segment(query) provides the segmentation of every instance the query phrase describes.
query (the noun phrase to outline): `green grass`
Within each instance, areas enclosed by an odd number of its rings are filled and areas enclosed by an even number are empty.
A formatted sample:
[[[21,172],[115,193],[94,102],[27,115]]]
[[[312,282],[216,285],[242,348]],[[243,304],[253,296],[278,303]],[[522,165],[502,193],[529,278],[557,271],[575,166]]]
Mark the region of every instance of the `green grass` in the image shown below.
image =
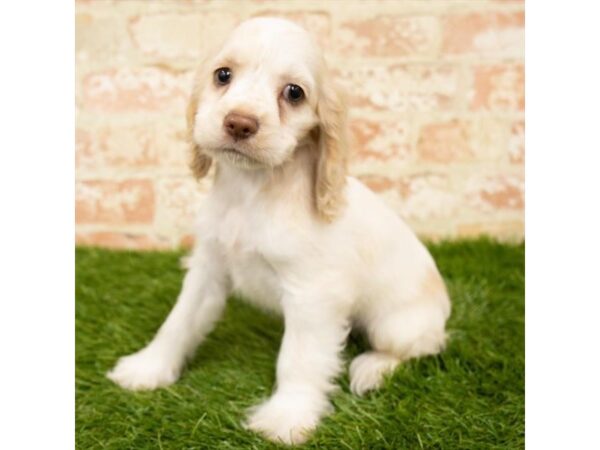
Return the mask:
[[[281,320],[232,299],[220,324],[201,347],[180,380],[171,387],[152,392],[132,393],[116,387],[104,375],[120,356],[139,349],[152,337],[170,309],[178,293],[183,274],[178,261],[182,253],[120,252],[80,248],[76,254],[76,440],[77,448],[146,449],[256,449],[280,447],[244,430],[240,424],[247,408],[268,396],[274,381],[275,362],[283,329]],[[340,391],[332,397],[336,411],[323,421],[314,436],[303,448],[360,449],[450,449],[523,448],[524,441],[524,245],[504,245],[485,240],[430,245],[431,250],[447,282],[453,302],[453,311],[448,326],[451,338],[445,352],[441,356],[424,358],[404,363],[379,391],[360,399],[349,393],[347,373],[339,377]],[[345,354],[347,359],[363,350],[366,344],[362,339],[352,336]]]

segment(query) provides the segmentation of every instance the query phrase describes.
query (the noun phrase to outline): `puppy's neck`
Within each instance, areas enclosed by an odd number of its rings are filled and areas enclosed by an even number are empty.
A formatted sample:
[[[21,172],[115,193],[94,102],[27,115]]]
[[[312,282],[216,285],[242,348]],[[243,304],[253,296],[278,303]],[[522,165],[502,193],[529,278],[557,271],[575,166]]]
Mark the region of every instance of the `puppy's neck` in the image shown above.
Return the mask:
[[[218,195],[223,195],[229,204],[252,202],[260,202],[267,205],[269,204],[284,205],[289,208],[313,209],[313,195],[316,160],[316,153],[314,147],[309,144],[300,144],[296,149],[290,159],[277,167],[251,170],[246,170],[224,163],[218,165],[215,176],[214,189]]]

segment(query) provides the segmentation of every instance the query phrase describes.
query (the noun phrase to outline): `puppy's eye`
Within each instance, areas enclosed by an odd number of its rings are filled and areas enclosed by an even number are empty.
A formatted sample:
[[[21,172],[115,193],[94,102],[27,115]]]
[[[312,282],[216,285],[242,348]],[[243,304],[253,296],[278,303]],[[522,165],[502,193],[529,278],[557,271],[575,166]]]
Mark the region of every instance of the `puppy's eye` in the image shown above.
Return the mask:
[[[285,99],[291,103],[296,103],[300,101],[304,98],[304,92],[300,86],[293,84],[288,84],[283,91],[283,95]]]
[[[230,69],[226,67],[225,67],[217,69],[214,73],[214,78],[215,82],[219,85],[224,85],[228,84],[231,80],[232,74]]]

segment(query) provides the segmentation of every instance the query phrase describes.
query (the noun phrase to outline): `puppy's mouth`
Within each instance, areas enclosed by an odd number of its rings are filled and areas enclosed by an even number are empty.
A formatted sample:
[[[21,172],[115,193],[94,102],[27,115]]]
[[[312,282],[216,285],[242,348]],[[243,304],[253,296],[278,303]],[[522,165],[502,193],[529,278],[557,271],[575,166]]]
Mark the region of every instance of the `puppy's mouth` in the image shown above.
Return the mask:
[[[218,151],[218,154],[229,162],[236,166],[247,169],[258,168],[265,164],[254,157],[250,156],[246,153],[236,149],[232,147],[226,147],[222,148]]]
[[[241,157],[250,159],[256,161],[256,159],[241,151],[235,148],[231,147],[226,147],[228,148],[222,148],[221,151],[222,152],[226,154],[232,154],[236,156],[237,157]]]

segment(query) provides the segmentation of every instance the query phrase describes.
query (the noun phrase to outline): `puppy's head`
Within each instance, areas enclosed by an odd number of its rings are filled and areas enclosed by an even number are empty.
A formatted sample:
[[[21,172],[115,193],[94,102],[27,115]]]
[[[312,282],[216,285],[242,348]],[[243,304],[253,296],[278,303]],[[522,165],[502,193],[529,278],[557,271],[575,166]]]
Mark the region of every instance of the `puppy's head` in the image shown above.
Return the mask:
[[[271,18],[256,18],[244,22],[233,31],[223,46],[202,64],[196,77],[194,92],[188,110],[188,126],[193,149],[192,169],[197,177],[205,176],[213,158],[224,164],[232,165],[242,170],[268,169],[277,167],[289,160],[300,143],[312,143],[316,154],[315,199],[317,212],[325,219],[333,219],[342,204],[342,191],[345,181],[346,166],[345,109],[340,94],[334,86],[320,50],[306,31],[292,22]]]

